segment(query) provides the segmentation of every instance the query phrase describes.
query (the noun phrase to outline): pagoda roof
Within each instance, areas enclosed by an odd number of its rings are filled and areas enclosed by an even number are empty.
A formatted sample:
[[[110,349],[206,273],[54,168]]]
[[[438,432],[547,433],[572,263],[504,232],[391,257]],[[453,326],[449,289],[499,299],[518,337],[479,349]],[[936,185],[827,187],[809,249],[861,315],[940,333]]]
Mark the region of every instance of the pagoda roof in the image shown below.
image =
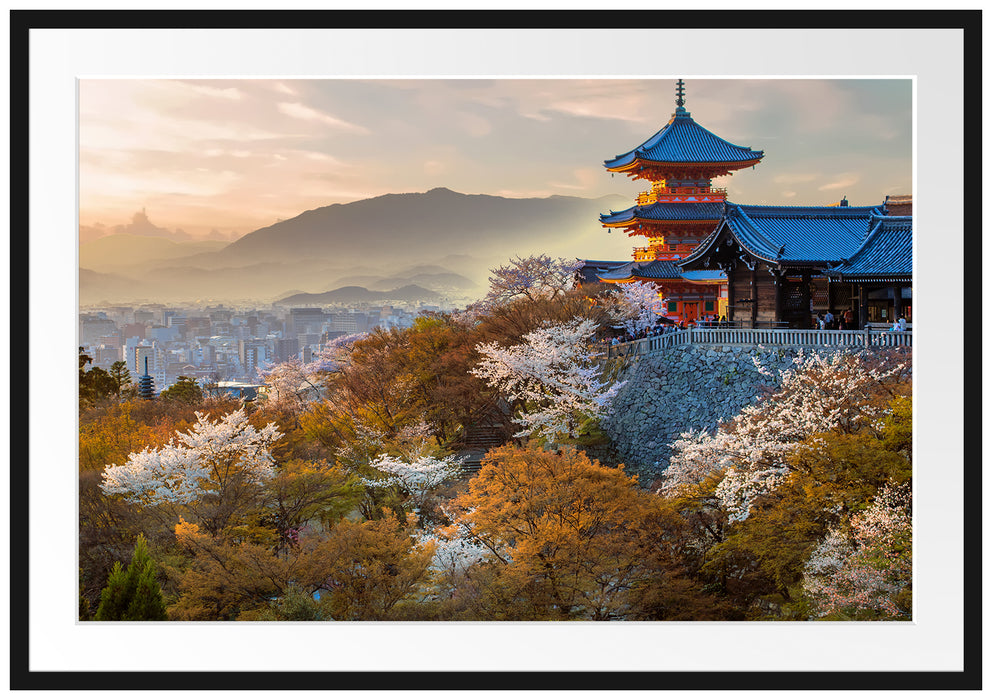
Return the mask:
[[[617,282],[632,280],[634,270],[647,263],[640,261],[635,261],[631,260],[597,273],[597,277],[604,282]]]
[[[649,139],[635,149],[603,162],[608,170],[625,170],[637,161],[646,161],[663,164],[704,164],[711,163],[731,166],[738,164],[743,167],[761,159],[764,152],[733,144],[717,136],[694,121],[690,113],[680,106],[666,125]]]
[[[725,274],[721,272],[708,270],[687,272],[680,269],[677,260],[657,260],[653,261],[630,261],[616,266],[598,275],[603,282],[621,282],[641,280],[645,281],[664,280],[698,282],[708,282],[725,279]]]
[[[708,202],[666,202],[662,201],[647,205],[639,205],[617,212],[611,210],[609,214],[600,214],[600,221],[605,225],[621,225],[639,220],[652,221],[718,221],[723,217],[724,207],[722,203]]]
[[[656,261],[645,262],[638,267],[631,270],[633,277],[641,279],[662,280],[676,280],[681,279],[682,275],[681,271],[676,264],[674,260],[654,260]]]
[[[873,218],[870,224],[870,232],[860,249],[848,259],[826,272],[829,277],[836,277],[843,281],[912,281],[913,269],[912,230],[912,216],[881,216]]]
[[[795,207],[728,204],[726,214],[711,234],[698,245],[694,251],[680,261],[680,265],[689,269],[701,267],[701,261],[723,237],[733,237],[751,257],[782,267],[793,266],[831,266],[851,257],[860,249],[868,234],[870,220],[884,213],[880,206],[857,207],[843,206]]]
[[[599,282],[601,274],[621,266],[628,265],[631,261],[586,260],[585,260],[580,260],[583,264],[581,268],[577,271],[582,283]]]

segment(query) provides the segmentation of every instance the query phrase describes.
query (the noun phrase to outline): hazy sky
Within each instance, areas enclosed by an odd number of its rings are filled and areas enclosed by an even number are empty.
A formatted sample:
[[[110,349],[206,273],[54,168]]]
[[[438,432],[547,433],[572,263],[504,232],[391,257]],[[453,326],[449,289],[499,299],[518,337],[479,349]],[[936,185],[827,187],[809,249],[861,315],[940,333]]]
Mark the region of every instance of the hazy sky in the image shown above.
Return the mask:
[[[674,80],[483,80],[183,80],[83,80],[80,84],[80,224],[112,226],[126,223],[143,207],[154,224],[199,236],[243,234],[313,208],[394,192],[419,192],[441,186],[463,193],[483,193],[514,197],[635,195],[646,187],[603,169],[603,161],[638,146],[666,123],[674,109]],[[714,80],[686,78],[686,106],[697,123],[731,142],[766,152],[760,165],[715,182],[728,188],[732,202],[777,204],[828,204],[846,195],[852,205],[881,203],[886,194],[910,194],[912,181],[912,89],[910,80]]]

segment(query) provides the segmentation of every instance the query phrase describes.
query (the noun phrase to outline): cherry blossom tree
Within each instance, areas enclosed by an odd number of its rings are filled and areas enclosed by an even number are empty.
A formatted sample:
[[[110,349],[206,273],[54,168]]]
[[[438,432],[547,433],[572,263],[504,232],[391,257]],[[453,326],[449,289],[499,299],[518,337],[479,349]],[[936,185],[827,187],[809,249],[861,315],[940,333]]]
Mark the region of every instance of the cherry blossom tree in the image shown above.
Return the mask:
[[[452,456],[439,456],[435,454],[437,444],[433,442],[431,426],[423,421],[416,424],[403,427],[392,444],[395,454],[381,453],[369,462],[375,476],[363,479],[365,486],[376,488],[397,487],[405,493],[417,514],[429,515],[431,493],[446,481],[460,475],[463,459]]]
[[[455,477],[461,472],[462,460],[453,456],[439,458],[431,455],[422,455],[409,460],[385,454],[381,454],[371,462],[370,466],[385,476],[381,478],[365,479],[366,485],[377,487],[397,486],[409,494],[414,506],[419,510],[428,494],[447,480]]]
[[[248,506],[258,486],[273,475],[272,445],[282,436],[273,422],[258,431],[248,420],[242,407],[214,422],[205,414],[196,412],[197,422],[187,433],[177,432],[175,438],[161,448],[146,448],[138,453],[132,453],[123,465],[112,464],[104,469],[101,487],[103,493],[120,495],[130,502],[150,506],[184,506],[198,516],[212,533],[219,532],[236,513]]]
[[[665,299],[659,296],[657,287],[648,282],[635,282],[619,285],[609,299],[608,307],[611,318],[617,327],[621,327],[632,335],[636,335],[643,331],[653,328],[658,318],[664,313]]]
[[[832,528],[810,557],[804,572],[803,589],[811,603],[813,617],[866,615],[874,619],[881,617],[906,619],[911,611],[912,549],[911,497],[908,485],[898,486],[891,485],[882,489],[868,508],[851,517],[848,526]]]
[[[527,257],[511,259],[510,264],[493,269],[490,279],[490,290],[482,302],[483,309],[500,305],[521,297],[532,300],[549,297],[556,298],[572,287],[576,272],[581,268],[583,263],[577,259],[553,258],[546,255],[535,255]]]
[[[745,408],[734,419],[711,434],[703,431],[686,433],[673,444],[674,450],[661,487],[661,493],[676,494],[683,486],[697,483],[714,472],[723,471],[723,477],[716,489],[716,494],[732,522],[746,519],[755,499],[775,489],[791,470],[788,458],[802,441],[830,431],[850,434],[876,425],[886,410],[878,398],[886,383],[895,379],[906,369],[905,365],[873,361],[863,355],[843,352],[829,356],[799,352],[791,369],[780,371],[780,389],[763,401]],[[768,369],[758,366],[765,373],[770,375]]]
[[[301,408],[322,397],[325,389],[324,379],[328,374],[337,371],[348,362],[348,356],[355,342],[368,335],[362,333],[338,337],[323,345],[310,363],[303,363],[300,358],[295,357],[279,364],[269,364],[258,370],[258,377],[270,387],[270,400],[280,405]]]
[[[521,344],[504,347],[495,342],[477,345],[481,359],[471,372],[488,383],[490,387],[523,405],[523,411],[515,421],[524,428],[516,436],[540,436],[550,441],[561,435],[576,437],[584,419],[600,417],[623,384],[604,381],[602,367],[597,363],[591,340],[597,327],[593,321],[576,317],[569,322],[545,326],[525,335]]]

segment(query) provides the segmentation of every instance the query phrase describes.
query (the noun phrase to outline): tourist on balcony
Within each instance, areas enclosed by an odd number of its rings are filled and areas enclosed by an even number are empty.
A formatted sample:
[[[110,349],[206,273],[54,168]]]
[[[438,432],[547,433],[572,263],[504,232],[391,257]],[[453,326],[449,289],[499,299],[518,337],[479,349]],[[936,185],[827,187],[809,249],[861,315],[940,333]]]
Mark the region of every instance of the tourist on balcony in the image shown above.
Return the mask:
[[[829,308],[824,316],[824,325],[826,329],[831,330],[835,330],[835,317],[832,312]]]

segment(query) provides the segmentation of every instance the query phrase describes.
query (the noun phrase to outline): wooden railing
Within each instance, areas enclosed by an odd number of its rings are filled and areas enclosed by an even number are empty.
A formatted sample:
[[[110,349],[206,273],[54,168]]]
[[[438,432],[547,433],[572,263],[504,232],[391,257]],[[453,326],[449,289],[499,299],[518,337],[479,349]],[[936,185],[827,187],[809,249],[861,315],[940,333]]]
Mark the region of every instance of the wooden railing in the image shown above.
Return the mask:
[[[867,330],[853,331],[733,328],[691,328],[608,346],[607,357],[633,356],[651,354],[682,345],[711,345],[794,346],[824,348],[848,347],[853,349],[866,348],[912,347],[912,331],[885,331]]]

